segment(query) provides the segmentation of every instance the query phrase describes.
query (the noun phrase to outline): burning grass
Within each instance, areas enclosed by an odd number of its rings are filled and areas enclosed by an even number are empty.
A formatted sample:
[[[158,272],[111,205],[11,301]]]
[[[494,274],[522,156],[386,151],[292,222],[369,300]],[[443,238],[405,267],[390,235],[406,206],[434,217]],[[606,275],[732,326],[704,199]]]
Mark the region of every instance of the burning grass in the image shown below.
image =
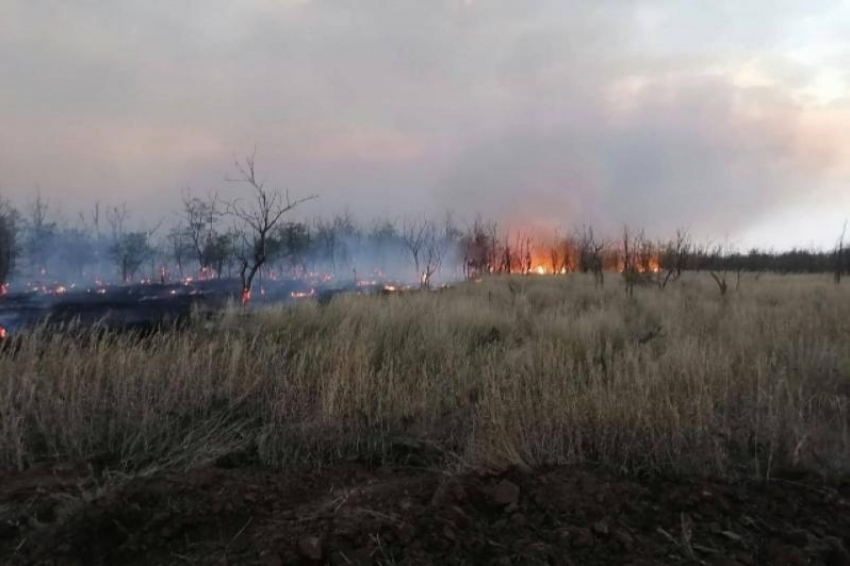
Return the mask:
[[[439,291],[370,297],[339,296],[323,307],[313,301],[255,309],[245,316],[237,305],[217,318],[141,339],[127,334],[85,339],[44,331],[22,337],[0,357],[0,467],[23,469],[43,461],[96,460],[109,468],[130,471],[186,467],[239,454],[273,466],[316,465],[338,460],[394,458],[401,448],[437,453],[447,462],[481,466],[593,463],[632,473],[680,473],[726,477],[775,475],[793,468],[833,475],[850,470],[850,289],[813,276],[745,278],[739,290],[721,298],[708,277],[690,274],[665,289],[639,288],[630,300],[617,284],[596,288],[590,277],[495,277]]]

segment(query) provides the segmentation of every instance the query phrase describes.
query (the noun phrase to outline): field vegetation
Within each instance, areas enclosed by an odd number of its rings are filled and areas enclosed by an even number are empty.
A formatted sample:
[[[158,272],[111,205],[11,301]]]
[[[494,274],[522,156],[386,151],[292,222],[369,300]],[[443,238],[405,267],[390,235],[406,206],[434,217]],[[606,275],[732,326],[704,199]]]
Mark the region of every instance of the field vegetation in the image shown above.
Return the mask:
[[[707,274],[688,273],[667,288],[639,287],[628,298],[619,284],[595,285],[591,275],[494,277],[445,289],[377,297],[341,296],[324,306],[308,300],[294,305],[256,306],[245,316],[240,307],[150,336],[123,335],[83,336],[44,328],[7,344],[0,360],[0,467],[21,470],[43,462],[96,461],[112,471],[137,472],[185,468],[227,458],[242,458],[279,468],[311,467],[347,460],[387,461],[413,453],[426,454],[447,466],[500,467],[583,463],[636,474],[696,474],[723,478],[766,477],[798,469],[832,476],[850,469],[850,290],[823,276],[745,276],[736,290],[722,296]]]

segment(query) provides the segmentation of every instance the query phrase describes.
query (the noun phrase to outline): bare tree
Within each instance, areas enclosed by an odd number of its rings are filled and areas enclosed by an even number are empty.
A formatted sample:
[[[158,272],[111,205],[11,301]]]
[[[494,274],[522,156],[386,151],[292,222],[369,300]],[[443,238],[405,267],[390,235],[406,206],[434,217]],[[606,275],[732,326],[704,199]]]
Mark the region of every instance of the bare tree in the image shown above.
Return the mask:
[[[510,242],[510,235],[508,231],[505,237],[504,243],[501,254],[502,257],[498,267],[498,271],[509,274],[512,272],[513,252]]]
[[[687,268],[688,261],[692,250],[691,238],[687,230],[681,229],[677,229],[675,239],[671,248],[672,264],[668,269],[674,273],[674,278],[678,280],[681,276],[683,271]]]
[[[127,231],[126,224],[131,215],[125,205],[107,210],[106,216],[111,228],[112,236],[109,253],[113,260],[117,264],[123,282],[128,282],[134,279],[139,269],[154,253],[154,249],[151,243],[151,238],[158,228],[158,226],[151,230]]]
[[[496,231],[495,225],[486,225],[479,216],[467,230],[461,241],[464,258],[464,273],[467,278],[477,277],[489,273],[494,269],[496,253],[496,241],[494,235]]]
[[[438,272],[441,268],[450,243],[452,226],[449,218],[447,221],[443,231],[438,230],[435,224],[431,222],[427,222],[427,226],[424,244],[423,265],[424,269],[422,275],[420,283],[422,288],[426,289],[430,288],[433,275]]]
[[[728,290],[728,286],[726,272],[725,251],[723,246],[719,244],[713,248],[709,254],[710,271],[709,272],[717,285],[721,296],[725,296]]]
[[[28,208],[26,220],[27,226],[27,235],[25,249],[31,268],[35,268],[39,273],[47,273],[48,261],[56,231],[56,224],[50,220],[49,201],[41,196],[41,192],[37,192],[35,200],[31,202]]]
[[[170,230],[166,236],[166,244],[168,248],[168,254],[176,266],[181,279],[185,276],[185,271],[184,267],[186,262],[195,251],[184,227],[176,226]]]
[[[425,276],[421,270],[422,253],[425,249],[429,231],[433,231],[433,225],[426,219],[408,219],[404,221],[402,228],[402,240],[414,264],[416,275],[416,279],[423,283]]]
[[[564,237],[560,237],[556,232],[549,244],[549,257],[551,269],[554,274],[564,273],[570,270],[572,262],[572,248],[570,240]]]
[[[635,249],[637,236],[633,236],[628,227],[624,225],[621,238],[621,252],[622,269],[621,274],[625,284],[625,292],[628,297],[634,296],[634,287],[638,282],[639,273],[637,268],[636,253]]]
[[[525,274],[529,274],[532,270],[533,255],[532,254],[532,239],[530,236],[522,234],[522,232],[517,233],[515,248],[516,250],[516,259],[519,266],[520,273]]]
[[[227,238],[218,232],[217,227],[218,221],[224,214],[221,201],[216,193],[209,193],[205,199],[193,196],[188,188],[183,194],[183,209],[182,213],[185,232],[191,243],[201,276],[216,275],[220,277],[221,266],[224,261],[223,252],[226,248]]]
[[[593,228],[585,225],[577,233],[577,239],[579,251],[579,268],[583,273],[592,272],[597,285],[604,286],[604,254],[608,245],[606,241],[598,238],[594,233]]]
[[[236,253],[239,263],[243,306],[249,302],[255,277],[268,260],[268,249],[270,234],[286,214],[300,204],[318,197],[310,196],[292,201],[288,192],[268,188],[256,175],[255,152],[242,161],[234,160],[239,176],[228,181],[247,185],[252,195],[247,202],[238,199],[229,203],[226,208],[226,212],[236,218],[242,224],[237,230],[240,239]]]
[[[9,203],[0,198],[0,294],[4,293],[9,279],[14,268],[15,262],[17,255],[17,229],[18,225],[17,212],[13,209]]]
[[[840,235],[836,243],[834,254],[834,280],[836,284],[840,283],[843,274],[846,268],[846,260],[845,256],[847,252],[845,248],[845,240],[847,228],[847,221],[845,221]]]

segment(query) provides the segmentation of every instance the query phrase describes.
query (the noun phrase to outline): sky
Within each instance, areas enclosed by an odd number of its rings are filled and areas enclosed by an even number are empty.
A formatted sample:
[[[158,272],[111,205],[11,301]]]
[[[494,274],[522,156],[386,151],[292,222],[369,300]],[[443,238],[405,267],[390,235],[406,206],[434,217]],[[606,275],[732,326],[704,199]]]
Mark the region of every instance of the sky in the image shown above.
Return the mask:
[[[492,218],[505,228],[566,231],[585,223],[613,233],[625,224],[662,237],[684,227],[697,237],[744,247],[832,246],[850,212],[850,33],[850,1],[824,0],[593,0],[239,0],[123,1],[0,0],[0,194],[22,207],[39,192],[67,219],[94,204],[128,204],[140,224],[177,211],[184,188],[237,198],[242,188],[226,182],[235,158],[255,151],[258,170],[267,183],[298,196],[319,195],[294,213],[305,218],[348,210],[360,219],[454,212],[459,219]]]

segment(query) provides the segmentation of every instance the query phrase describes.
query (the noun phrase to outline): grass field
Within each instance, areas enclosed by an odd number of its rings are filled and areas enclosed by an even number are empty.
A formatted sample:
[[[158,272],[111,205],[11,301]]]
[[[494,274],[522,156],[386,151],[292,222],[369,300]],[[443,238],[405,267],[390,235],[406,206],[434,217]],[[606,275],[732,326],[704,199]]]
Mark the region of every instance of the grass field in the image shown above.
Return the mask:
[[[446,466],[494,467],[589,463],[628,473],[693,474],[723,478],[766,477],[794,469],[834,476],[850,470],[850,285],[834,285],[826,276],[743,276],[739,287],[722,298],[707,274],[688,274],[665,289],[638,288],[633,299],[626,298],[619,277],[610,276],[604,288],[595,287],[590,277],[498,277],[438,291],[378,297],[341,296],[325,307],[311,302],[257,308],[246,316],[238,309],[150,337],[118,336],[87,340],[45,331],[21,338],[20,348],[0,354],[0,468],[24,469],[41,462],[96,460],[113,469],[136,472],[184,468],[235,455],[279,467],[314,466],[351,459],[394,459],[403,451],[432,453]]]

